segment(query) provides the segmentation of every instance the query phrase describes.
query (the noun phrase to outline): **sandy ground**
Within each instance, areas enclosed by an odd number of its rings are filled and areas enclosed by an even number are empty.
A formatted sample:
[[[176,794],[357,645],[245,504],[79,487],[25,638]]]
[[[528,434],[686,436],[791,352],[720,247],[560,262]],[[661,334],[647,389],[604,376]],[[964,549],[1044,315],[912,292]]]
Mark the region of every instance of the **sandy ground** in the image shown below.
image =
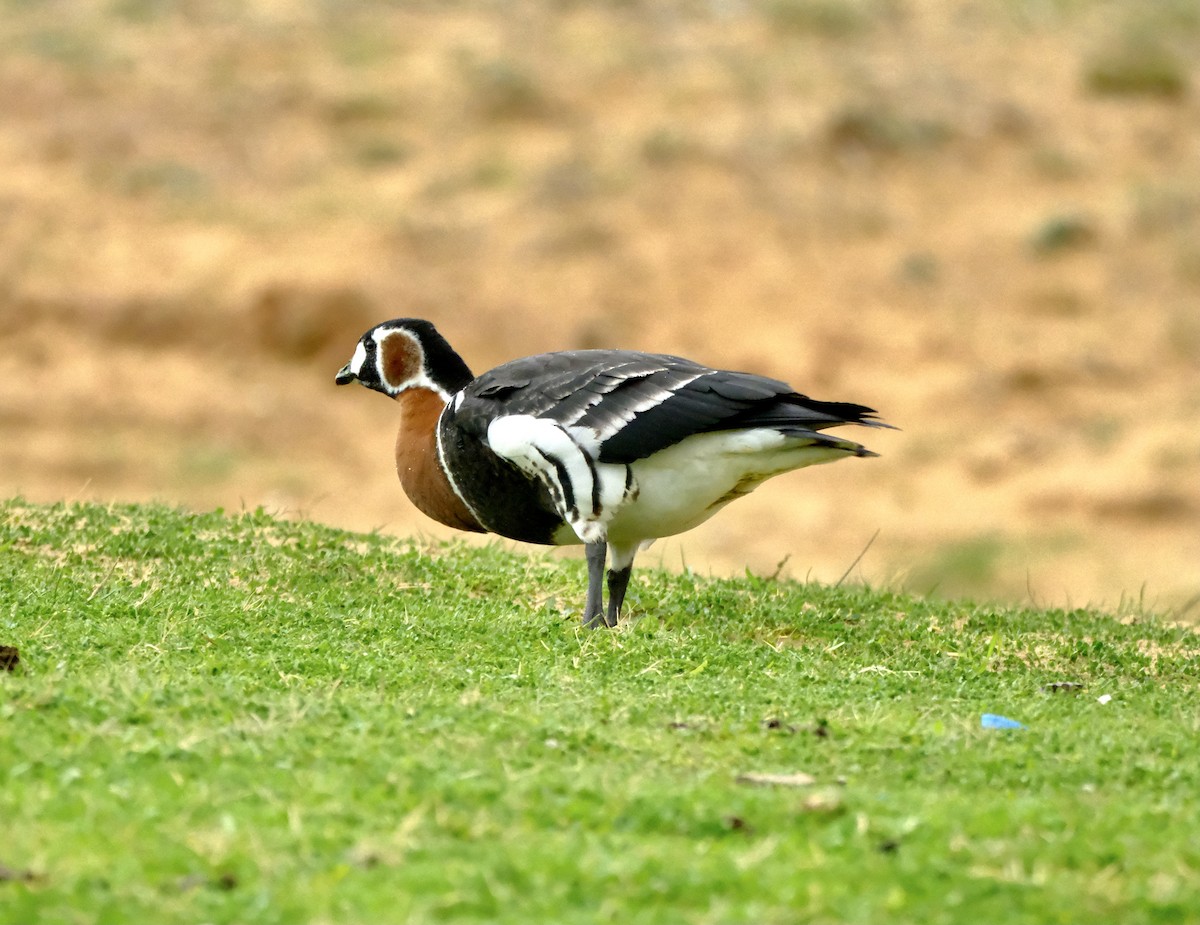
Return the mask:
[[[543,3],[331,7],[279,0],[250,12],[182,3],[13,5],[0,24],[0,489],[34,499],[166,500],[197,508],[264,507],[352,528],[448,536],[410,509],[391,468],[396,411],[383,397],[331,383],[363,329],[390,316],[431,318],[478,372],[511,357],[567,347],[620,346],[674,353],[783,378],[814,397],[871,404],[901,431],[860,433],[881,456],[781,476],[696,531],[653,547],[646,560],[720,574],[745,570],[835,581],[855,563],[853,579],[938,594],[1061,605],[1147,606],[1195,616],[1200,597],[1200,16],[1190,3],[989,4],[965,2]]]

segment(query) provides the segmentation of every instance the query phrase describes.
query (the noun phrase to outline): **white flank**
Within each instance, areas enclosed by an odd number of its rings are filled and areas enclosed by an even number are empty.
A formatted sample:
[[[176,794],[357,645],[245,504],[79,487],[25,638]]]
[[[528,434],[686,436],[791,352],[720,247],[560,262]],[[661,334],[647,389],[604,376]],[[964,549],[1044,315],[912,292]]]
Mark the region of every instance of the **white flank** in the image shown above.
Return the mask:
[[[765,480],[788,471],[845,457],[852,449],[815,445],[768,428],[695,435],[629,466],[633,479],[627,492],[625,465],[596,463],[595,436],[588,428],[564,428],[555,422],[526,415],[499,417],[489,425],[488,442],[492,450],[547,486],[568,528],[562,528],[553,539],[560,545],[607,540],[612,554],[624,560],[657,538],[680,534],[706,521],[729,502],[753,490]],[[571,484],[576,506],[568,507],[555,460],[561,463]],[[597,516],[592,511],[592,470],[599,476],[601,511]]]
[[[618,464],[601,464],[596,461],[596,434],[588,428],[565,427],[554,421],[526,415],[511,415],[495,418],[488,427],[487,443],[492,450],[547,486],[559,513],[584,543],[606,539],[606,525],[625,500],[626,467]],[[593,497],[598,488],[599,512],[593,511]]]
[[[727,503],[753,490],[761,482],[788,471],[845,457],[848,450],[811,445],[768,428],[695,435],[630,466],[639,490],[635,501],[624,506],[607,525],[611,542],[626,544],[683,533],[710,518]]]

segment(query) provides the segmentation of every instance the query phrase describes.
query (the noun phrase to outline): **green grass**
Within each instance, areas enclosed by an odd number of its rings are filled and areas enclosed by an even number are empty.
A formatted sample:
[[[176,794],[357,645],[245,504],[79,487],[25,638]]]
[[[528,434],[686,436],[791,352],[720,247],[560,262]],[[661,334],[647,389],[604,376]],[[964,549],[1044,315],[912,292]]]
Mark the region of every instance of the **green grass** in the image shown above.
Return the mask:
[[[21,667],[0,677],[0,922],[325,922],[1181,922],[1200,918],[1200,771],[1196,701],[1200,639],[1147,617],[1125,623],[1093,612],[1012,610],[749,578],[724,582],[641,570],[631,591],[632,619],[616,631],[582,632],[576,620],[585,580],[581,563],[490,548],[434,547],[253,515],[187,514],[160,507],[45,507],[0,502],[0,644],[20,647]],[[739,773],[804,774],[816,779],[810,787],[747,786]],[[1000,712],[1028,725],[1015,733],[981,729],[981,713]],[[1047,692],[1047,683],[1079,683],[1076,692]]]

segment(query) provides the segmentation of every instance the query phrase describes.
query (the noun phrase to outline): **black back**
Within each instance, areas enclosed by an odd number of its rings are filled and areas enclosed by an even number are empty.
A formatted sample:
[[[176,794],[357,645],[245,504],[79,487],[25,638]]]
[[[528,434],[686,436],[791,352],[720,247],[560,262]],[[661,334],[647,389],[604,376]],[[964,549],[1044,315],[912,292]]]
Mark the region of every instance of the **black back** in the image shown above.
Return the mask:
[[[594,350],[544,354],[506,363],[477,378],[464,391],[464,399],[454,419],[457,426],[484,437],[489,421],[499,415],[529,415],[587,428],[598,436],[600,462],[626,463],[645,458],[694,434],[761,426],[810,432],[845,423],[885,426],[872,418],[873,410],[858,404],[816,401],[798,393],[781,381],[746,373],[716,370],[680,357],[616,350]]]

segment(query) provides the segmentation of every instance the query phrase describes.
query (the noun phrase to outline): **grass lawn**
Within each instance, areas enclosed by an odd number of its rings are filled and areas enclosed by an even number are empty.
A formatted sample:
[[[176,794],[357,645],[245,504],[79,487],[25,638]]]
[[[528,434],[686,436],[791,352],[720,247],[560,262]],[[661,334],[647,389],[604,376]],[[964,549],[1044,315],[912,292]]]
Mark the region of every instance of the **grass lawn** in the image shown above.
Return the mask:
[[[18,647],[21,664],[0,677],[0,921],[7,922],[893,922],[1180,922],[1200,919],[1200,637],[1147,616],[1123,622],[1097,612],[1017,610],[925,600],[869,590],[635,571],[630,620],[615,631],[584,632],[577,623],[585,582],[583,563],[493,548],[439,547],[252,515],[188,514],[161,507],[44,506],[0,501],[0,644]],[[1025,723],[1025,730],[983,729],[981,714],[1000,713]],[[809,775],[782,783],[756,783],[743,775]]]

